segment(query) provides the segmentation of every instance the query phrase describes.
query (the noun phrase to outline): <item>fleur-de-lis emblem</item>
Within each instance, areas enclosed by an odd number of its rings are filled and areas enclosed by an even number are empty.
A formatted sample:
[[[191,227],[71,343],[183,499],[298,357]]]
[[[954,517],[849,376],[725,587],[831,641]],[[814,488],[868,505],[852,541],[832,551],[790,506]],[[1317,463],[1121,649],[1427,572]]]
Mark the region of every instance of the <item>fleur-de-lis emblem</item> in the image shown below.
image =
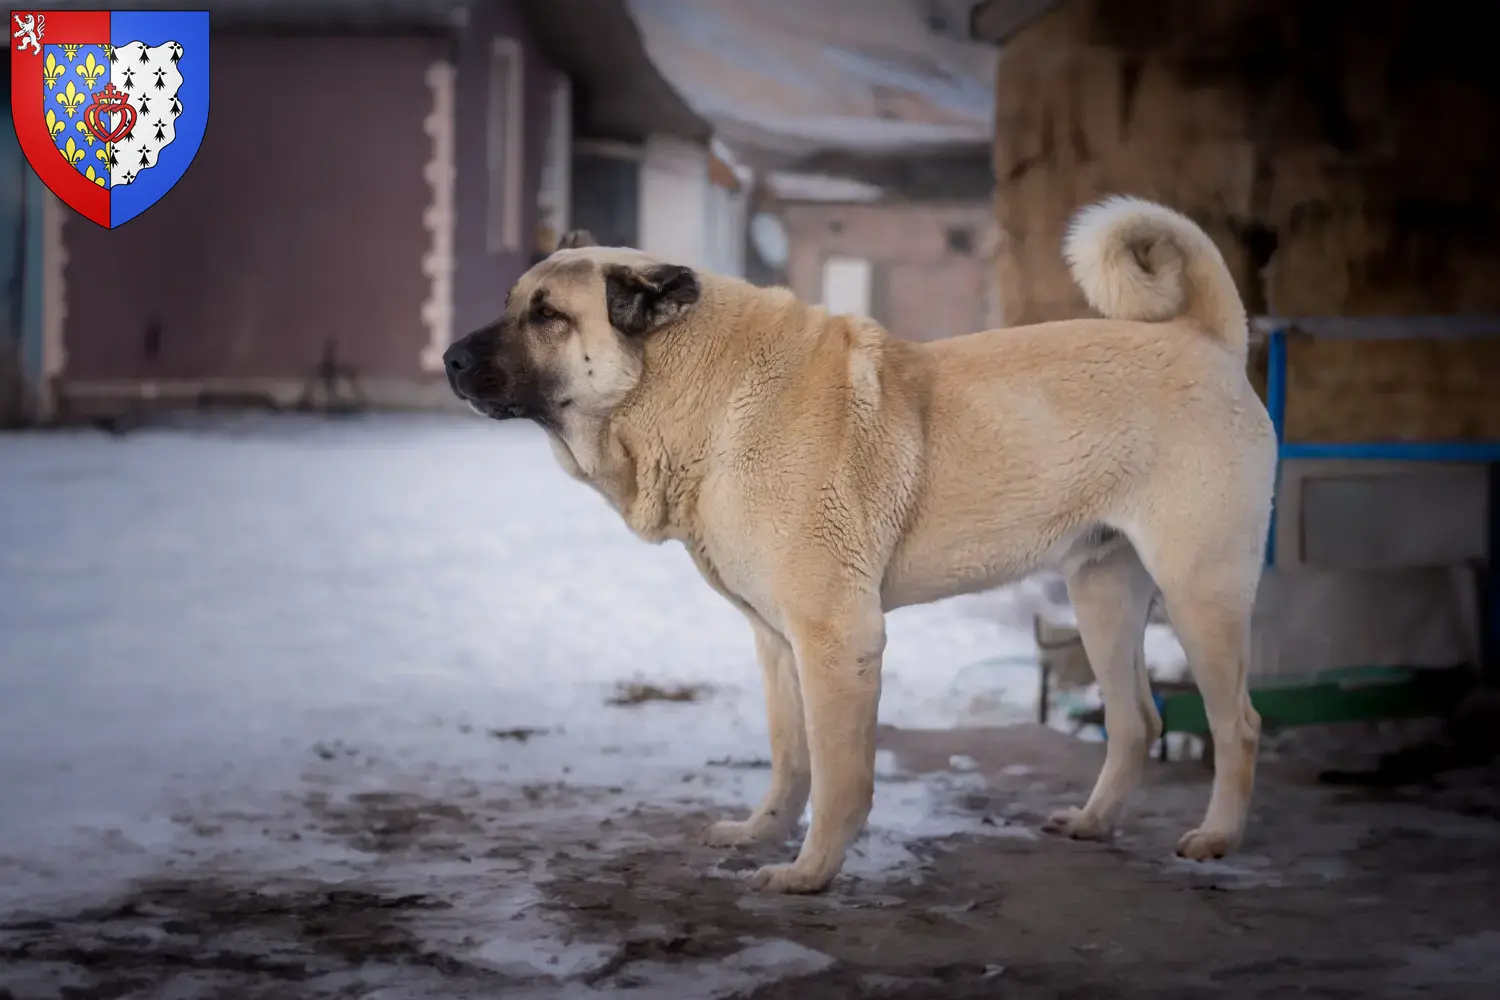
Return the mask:
[[[114,148],[114,143],[105,143],[101,149],[94,151],[95,158],[104,163],[107,169],[115,165]]]
[[[68,44],[64,43],[61,47],[68,62],[73,62],[82,44]]]
[[[75,130],[81,134],[91,148],[97,140],[87,125],[85,121],[81,120],[75,123]]]
[[[65,146],[59,150],[59,151],[70,164],[75,165],[85,156],[85,150],[77,145],[74,140],[70,137],[67,141]]]
[[[47,89],[54,89],[59,79],[66,70],[66,66],[58,62],[52,53],[48,53],[44,61],[43,74]]]
[[[118,61],[115,52],[115,48],[112,44],[104,43],[102,47],[107,61],[111,63]]]
[[[84,79],[88,88],[92,89],[106,70],[106,66],[95,59],[94,55],[90,53],[83,64],[75,67],[75,72]]]
[[[49,109],[45,115],[45,121],[51,138],[55,140],[57,136],[66,126],[65,122],[57,117],[54,111]]]
[[[105,179],[103,175],[97,174],[93,166],[89,166],[85,173],[85,177],[100,187],[105,187]]]
[[[86,92],[78,90],[72,81],[68,81],[64,91],[56,95],[56,102],[62,106],[69,118],[74,117],[78,108],[87,100],[88,96]]]

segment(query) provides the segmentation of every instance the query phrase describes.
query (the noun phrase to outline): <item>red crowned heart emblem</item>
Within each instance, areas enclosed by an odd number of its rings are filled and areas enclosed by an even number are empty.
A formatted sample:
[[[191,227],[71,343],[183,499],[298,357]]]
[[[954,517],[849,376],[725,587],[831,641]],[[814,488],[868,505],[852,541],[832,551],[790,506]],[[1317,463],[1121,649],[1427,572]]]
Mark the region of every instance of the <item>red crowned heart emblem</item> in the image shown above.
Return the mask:
[[[93,101],[85,109],[83,118],[85,126],[95,137],[107,143],[117,143],[130,133],[136,122],[136,111],[126,100],[126,94],[111,83],[96,94]],[[115,127],[111,130],[103,117],[109,114],[117,115]]]

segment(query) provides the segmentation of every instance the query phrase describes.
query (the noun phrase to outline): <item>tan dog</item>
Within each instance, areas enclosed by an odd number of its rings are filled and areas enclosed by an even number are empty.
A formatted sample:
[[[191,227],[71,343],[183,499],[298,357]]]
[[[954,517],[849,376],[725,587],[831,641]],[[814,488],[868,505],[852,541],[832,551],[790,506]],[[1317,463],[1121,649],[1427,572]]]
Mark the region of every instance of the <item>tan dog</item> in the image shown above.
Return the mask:
[[[564,470],[599,491],[642,539],[682,541],[707,581],[750,619],[764,678],[774,762],[771,789],[746,820],[712,825],[707,839],[722,846],[788,837],[811,796],[812,822],[795,862],[760,869],[752,883],[771,892],[812,892],[829,885],[871,809],[885,611],[1003,584],[1047,566],[1063,571],[1102,691],[1110,739],[1102,772],[1086,805],[1053,814],[1047,828],[1081,839],[1106,836],[1160,729],[1139,656],[1149,605],[1159,586],[1204,698],[1214,737],[1216,773],[1205,820],[1180,840],[1177,853],[1192,859],[1218,858],[1237,846],[1251,796],[1260,723],[1247,694],[1248,623],[1261,569],[1277,457],[1272,425],[1246,377],[1247,321],[1230,275],[1212,241],[1185,217],[1152,203],[1117,197],[1080,213],[1064,249],[1087,299],[1106,317],[997,330],[922,345],[893,339],[875,322],[806,305],[784,289],[767,289],[577,238],[520,278],[499,320],[453,344],[445,359],[453,390],[485,416],[531,418],[547,431]]]

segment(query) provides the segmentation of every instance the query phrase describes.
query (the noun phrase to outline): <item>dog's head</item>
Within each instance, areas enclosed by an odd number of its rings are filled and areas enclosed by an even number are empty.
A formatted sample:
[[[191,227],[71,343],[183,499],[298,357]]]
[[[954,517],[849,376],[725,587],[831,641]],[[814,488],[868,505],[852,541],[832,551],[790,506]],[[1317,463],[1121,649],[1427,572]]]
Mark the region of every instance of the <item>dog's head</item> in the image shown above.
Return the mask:
[[[586,232],[566,235],[557,252],[534,266],[514,284],[501,317],[452,344],[444,354],[445,369],[452,390],[481,414],[495,419],[528,418],[550,427],[558,427],[570,411],[593,417],[605,417],[624,399],[642,376],[645,339],[684,317],[701,298],[699,276],[691,268],[664,263],[636,250],[598,247]]]

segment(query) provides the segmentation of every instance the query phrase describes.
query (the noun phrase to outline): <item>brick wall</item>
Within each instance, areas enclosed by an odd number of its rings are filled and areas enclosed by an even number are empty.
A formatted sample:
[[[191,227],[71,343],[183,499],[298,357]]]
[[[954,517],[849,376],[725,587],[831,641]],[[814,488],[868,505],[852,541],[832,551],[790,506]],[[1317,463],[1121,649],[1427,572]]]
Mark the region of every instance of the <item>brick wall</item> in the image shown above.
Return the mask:
[[[823,261],[834,255],[866,258],[875,265],[871,313],[899,338],[930,341],[1001,325],[993,281],[997,229],[992,206],[987,202],[952,204],[910,203],[844,204],[783,202],[777,210],[789,234],[788,283],[803,300],[821,302]]]

